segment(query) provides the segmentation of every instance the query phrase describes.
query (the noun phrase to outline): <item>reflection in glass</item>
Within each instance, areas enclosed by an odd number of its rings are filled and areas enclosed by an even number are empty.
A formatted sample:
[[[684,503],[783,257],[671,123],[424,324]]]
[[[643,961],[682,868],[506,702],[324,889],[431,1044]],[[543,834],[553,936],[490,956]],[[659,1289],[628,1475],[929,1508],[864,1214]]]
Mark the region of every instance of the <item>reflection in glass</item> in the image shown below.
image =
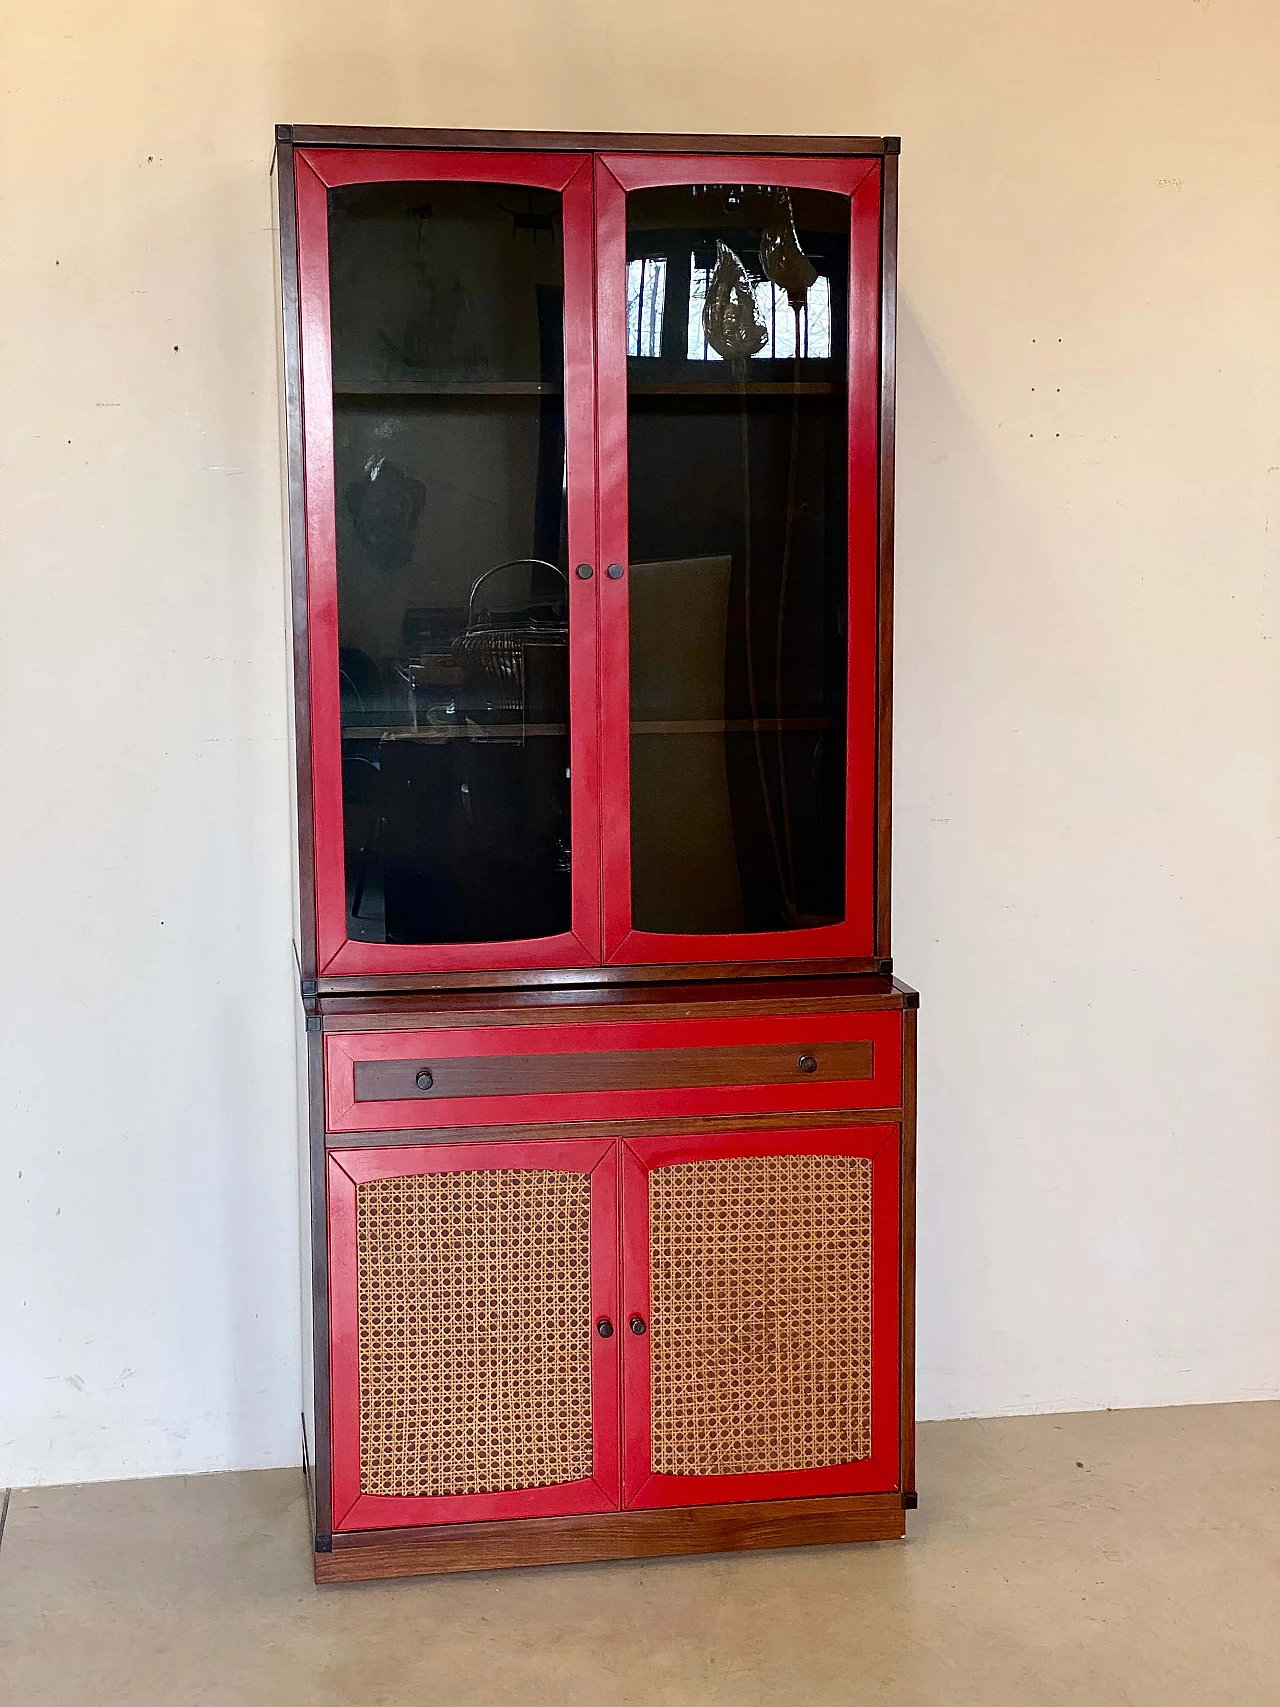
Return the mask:
[[[662,328],[665,309],[666,261],[662,256],[629,262],[627,273],[627,323],[629,356],[650,358],[660,356]]]
[[[831,193],[701,184],[633,192],[628,199],[628,352],[632,918],[638,930],[702,934],[796,930],[834,923],[843,918],[847,632],[847,382],[843,357],[848,322],[849,202]]]
[[[559,195],[507,185],[412,183],[353,186],[330,191],[330,248],[343,789],[348,935],[358,940],[440,944],[530,938],[570,929],[570,856],[562,226]]]

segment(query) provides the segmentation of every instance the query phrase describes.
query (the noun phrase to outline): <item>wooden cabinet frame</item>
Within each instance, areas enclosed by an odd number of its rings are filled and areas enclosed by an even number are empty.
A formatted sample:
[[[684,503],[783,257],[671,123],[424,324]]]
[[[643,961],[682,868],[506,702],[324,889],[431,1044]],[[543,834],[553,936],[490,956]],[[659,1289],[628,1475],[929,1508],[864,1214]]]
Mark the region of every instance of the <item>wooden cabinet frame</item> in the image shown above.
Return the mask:
[[[492,132],[278,126],[275,151],[298,857],[295,927],[305,1190],[304,1265],[311,1294],[303,1432],[318,1581],[902,1536],[915,1496],[914,1422],[915,994],[890,976],[890,823],[897,139]],[[348,941],[343,859],[327,212],[329,187],[387,180],[473,180],[556,189],[563,195],[570,559],[595,571],[570,580],[571,800],[575,843],[569,931],[533,941],[436,947]],[[619,256],[628,188],[719,179],[838,189],[851,207],[849,670],[845,918],[836,926],[702,938],[636,932],[630,920],[627,650],[626,375],[619,320]],[[360,1182],[475,1166],[558,1166],[591,1173],[592,1314],[609,1314],[617,1332],[592,1342],[592,1474],[586,1481],[490,1494],[397,1497],[361,1493],[356,1198]],[[638,1209],[623,1210],[623,1181],[633,1202],[657,1157],[794,1153],[866,1155],[873,1163],[872,1453],[836,1469],[731,1476],[715,1487],[647,1474],[643,1343],[624,1328],[648,1261]]]

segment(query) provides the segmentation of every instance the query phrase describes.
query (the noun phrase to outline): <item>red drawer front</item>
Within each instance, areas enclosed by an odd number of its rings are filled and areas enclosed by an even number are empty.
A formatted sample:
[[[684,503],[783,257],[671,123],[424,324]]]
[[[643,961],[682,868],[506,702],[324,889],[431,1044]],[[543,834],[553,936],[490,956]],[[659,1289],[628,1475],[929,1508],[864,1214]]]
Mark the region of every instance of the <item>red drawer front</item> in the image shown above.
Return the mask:
[[[541,1122],[881,1108],[895,1109],[901,1101],[901,1015],[893,1012],[575,1025],[530,1025],[330,1034],[325,1039],[327,1123],[334,1133]]]

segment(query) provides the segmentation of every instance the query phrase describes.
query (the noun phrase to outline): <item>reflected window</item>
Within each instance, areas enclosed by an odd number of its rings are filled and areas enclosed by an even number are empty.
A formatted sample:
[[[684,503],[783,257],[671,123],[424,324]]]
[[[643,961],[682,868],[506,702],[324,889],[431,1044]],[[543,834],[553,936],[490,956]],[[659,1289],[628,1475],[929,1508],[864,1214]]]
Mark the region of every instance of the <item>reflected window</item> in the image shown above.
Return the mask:
[[[629,357],[658,358],[662,353],[662,329],[666,303],[667,259],[661,256],[630,260],[627,269],[627,352]]]

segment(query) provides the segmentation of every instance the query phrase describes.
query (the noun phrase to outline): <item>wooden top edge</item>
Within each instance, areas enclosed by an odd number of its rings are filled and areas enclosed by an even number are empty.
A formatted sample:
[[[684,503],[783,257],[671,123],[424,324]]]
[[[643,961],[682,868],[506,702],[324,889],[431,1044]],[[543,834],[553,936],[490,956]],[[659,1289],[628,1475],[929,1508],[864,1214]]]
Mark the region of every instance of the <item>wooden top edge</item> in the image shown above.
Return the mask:
[[[303,1002],[326,996],[344,997],[396,995],[428,998],[465,991],[475,993],[534,988],[564,991],[579,989],[624,988],[654,984],[689,986],[773,982],[813,986],[818,979],[879,977],[892,986],[893,963],[891,957],[866,957],[817,960],[649,964],[624,968],[608,965],[534,969],[510,974],[475,972],[344,975],[301,980]]]
[[[768,136],[720,134],[524,131],[422,127],[329,126],[302,124],[278,124],[275,128],[276,141],[302,146],[492,150],[570,150],[663,153],[885,156],[900,151],[899,137]]]
[[[617,1009],[654,1017],[727,1009],[809,1013],[856,1009],[901,1010],[912,1005],[914,993],[898,987],[891,978],[865,974],[826,978],[725,981],[713,983],[579,986],[571,988],[522,988],[417,992],[368,992],[321,995],[314,1001],[325,1027],[399,1016],[451,1015],[479,1023],[483,1016],[544,1016],[566,1020]]]

